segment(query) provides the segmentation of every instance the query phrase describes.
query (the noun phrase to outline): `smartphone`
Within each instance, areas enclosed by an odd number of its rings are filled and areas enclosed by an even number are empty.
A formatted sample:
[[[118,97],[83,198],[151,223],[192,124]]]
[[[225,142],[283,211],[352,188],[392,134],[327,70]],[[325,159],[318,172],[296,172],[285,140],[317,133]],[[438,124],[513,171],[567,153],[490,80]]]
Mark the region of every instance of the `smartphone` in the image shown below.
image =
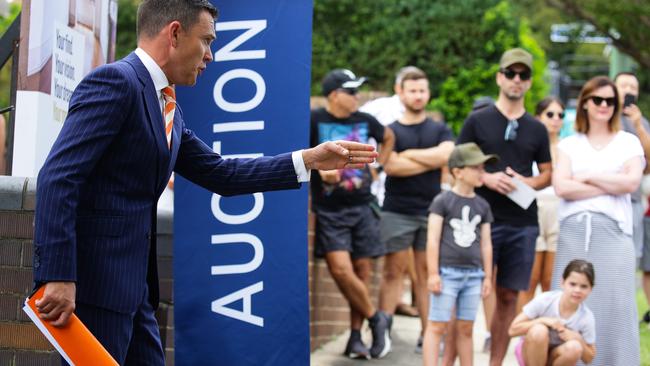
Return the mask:
[[[629,106],[632,104],[636,104],[636,98],[634,95],[630,94],[626,94],[624,97],[624,101],[623,106],[624,108]]]

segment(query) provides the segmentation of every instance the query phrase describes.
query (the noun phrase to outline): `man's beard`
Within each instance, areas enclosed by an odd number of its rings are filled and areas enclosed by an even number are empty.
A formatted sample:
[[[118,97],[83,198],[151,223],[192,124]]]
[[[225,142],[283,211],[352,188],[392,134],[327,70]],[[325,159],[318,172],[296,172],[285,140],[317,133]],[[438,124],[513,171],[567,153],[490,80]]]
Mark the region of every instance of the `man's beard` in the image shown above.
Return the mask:
[[[424,111],[426,108],[425,106],[416,109],[409,105],[406,105],[404,106],[407,111],[412,114],[418,114]]]
[[[506,98],[511,101],[518,101],[524,98],[525,94],[525,92],[523,91],[519,92],[518,94],[514,92],[509,92],[505,90],[504,89],[503,93]]]

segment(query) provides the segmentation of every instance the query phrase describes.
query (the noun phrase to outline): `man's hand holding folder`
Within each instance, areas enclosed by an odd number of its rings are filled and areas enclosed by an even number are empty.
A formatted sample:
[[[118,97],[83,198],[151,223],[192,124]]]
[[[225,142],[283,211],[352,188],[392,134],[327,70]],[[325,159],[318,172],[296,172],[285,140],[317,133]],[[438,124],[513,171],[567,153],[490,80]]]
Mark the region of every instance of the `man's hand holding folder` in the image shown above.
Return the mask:
[[[39,313],[39,317],[44,320],[49,321],[52,326],[57,327],[64,327],[68,322],[75,309],[75,304],[76,286],[74,282],[49,282],[44,285],[44,293],[42,298],[36,300],[35,304]]]
[[[74,309],[74,302],[75,284],[70,282],[53,282],[41,287],[25,301],[24,311],[48,340],[71,366],[83,366],[87,365],[100,366],[117,366],[118,364],[100,343],[70,309]],[[48,311],[47,315],[40,313],[39,307]],[[48,318],[56,319],[52,322],[44,319]],[[72,291],[72,298],[70,298],[70,291]],[[50,294],[45,293],[50,290]]]

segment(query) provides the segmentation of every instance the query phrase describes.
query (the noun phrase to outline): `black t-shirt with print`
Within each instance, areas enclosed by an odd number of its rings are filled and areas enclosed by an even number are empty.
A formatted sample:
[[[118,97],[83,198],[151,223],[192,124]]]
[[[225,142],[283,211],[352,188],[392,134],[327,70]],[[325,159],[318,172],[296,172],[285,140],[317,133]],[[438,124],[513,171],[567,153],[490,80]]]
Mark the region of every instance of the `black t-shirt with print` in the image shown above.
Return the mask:
[[[516,140],[506,141],[504,137],[508,119],[492,104],[469,115],[465,122],[456,143],[475,142],[485,154],[497,154],[500,158],[499,162],[486,165],[485,170],[489,172],[503,171],[509,166],[521,175],[528,177],[532,176],[532,162],[547,163],[551,161],[548,134],[547,130],[543,124],[527,113],[517,119],[518,125]],[[475,191],[487,200],[492,209],[496,224],[504,224],[516,226],[527,226],[538,225],[537,218],[537,206],[535,200],[526,211],[505,196],[484,186]]]
[[[388,176],[385,183],[386,190],[385,199],[383,205],[383,210],[410,215],[426,216],[428,208],[432,200],[440,191],[441,169],[435,169],[416,175],[405,177],[398,177]],[[453,141],[453,136],[450,130],[445,124],[435,122],[428,118],[420,124],[406,125],[397,121],[389,125],[395,135],[395,144],[394,151],[400,152],[410,149],[421,149],[434,147],[445,141]]]
[[[371,115],[361,112],[356,112],[346,118],[340,119],[330,114],[322,107],[311,112],[310,146],[313,147],[323,142],[338,140],[343,140],[367,143],[370,136],[379,143],[383,142],[384,126]],[[329,184],[322,181],[320,175],[316,170],[312,170],[311,183],[312,205],[333,209],[355,205],[365,204],[373,200],[370,188],[372,178],[368,167],[361,169],[341,169],[341,181],[337,184]]]

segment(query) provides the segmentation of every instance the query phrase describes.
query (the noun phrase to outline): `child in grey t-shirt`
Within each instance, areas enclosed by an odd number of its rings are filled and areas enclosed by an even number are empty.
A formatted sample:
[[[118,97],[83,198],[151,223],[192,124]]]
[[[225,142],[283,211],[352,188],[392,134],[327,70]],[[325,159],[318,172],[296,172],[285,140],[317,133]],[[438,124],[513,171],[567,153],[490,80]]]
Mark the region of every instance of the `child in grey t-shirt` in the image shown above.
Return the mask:
[[[595,320],[592,312],[583,302],[591,292],[594,282],[594,271],[592,263],[578,259],[570,262],[564,270],[561,286],[562,290],[545,292],[533,299],[513,321],[509,330],[510,336],[524,335],[516,348],[516,354],[519,359],[529,365],[534,361],[544,365],[550,360],[553,364],[574,365],[580,360],[586,363],[590,363],[595,355]]]
[[[437,365],[440,342],[454,309],[456,309],[458,346],[458,353],[461,364],[471,364],[472,346],[471,331],[481,297],[487,296],[491,290],[492,266],[492,248],[490,234],[490,223],[494,220],[489,205],[482,197],[475,194],[474,189],[482,185],[483,164],[499,159],[494,155],[484,155],[476,143],[467,143],[456,146],[449,158],[449,168],[455,180],[452,190],[440,193],[433,201],[429,209],[430,213],[428,221],[427,252],[428,288],[431,292],[428,319],[423,342],[423,360],[425,365]]]

